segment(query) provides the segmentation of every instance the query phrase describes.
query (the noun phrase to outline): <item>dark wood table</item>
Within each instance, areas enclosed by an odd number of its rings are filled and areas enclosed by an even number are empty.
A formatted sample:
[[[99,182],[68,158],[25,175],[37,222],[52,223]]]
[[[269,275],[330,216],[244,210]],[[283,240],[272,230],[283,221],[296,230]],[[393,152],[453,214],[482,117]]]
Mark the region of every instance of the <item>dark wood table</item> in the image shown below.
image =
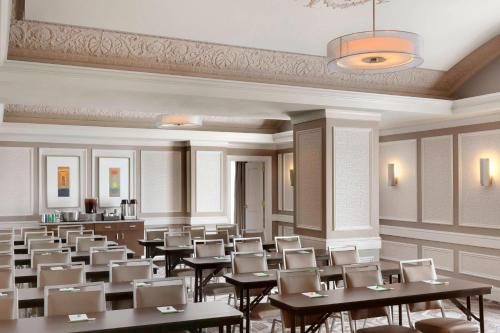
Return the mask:
[[[236,274],[225,274],[224,276],[227,282],[235,286],[239,293],[239,308],[244,314],[246,322],[246,329],[249,333],[250,323],[250,311],[261,302],[264,297],[268,295],[271,290],[277,285],[277,279],[276,270],[270,270],[266,272],[269,276],[260,277],[253,274],[254,273]],[[321,281],[325,282],[336,281],[342,280],[342,266],[323,266],[319,268]],[[387,276],[391,279],[393,275],[400,275],[400,269],[399,264],[382,260],[379,264],[383,274]],[[250,301],[250,289],[262,289],[261,294]]]
[[[227,254],[224,258],[218,259],[214,257],[200,258],[182,258],[182,262],[195,270],[195,293],[194,302],[202,302],[203,289],[210,280],[223,269],[231,267],[231,257]],[[282,253],[270,252],[267,255],[267,260],[268,264],[277,264],[282,262]],[[315,252],[317,261],[319,262],[328,263],[329,255],[327,250],[316,250]],[[209,274],[204,277],[202,271],[211,270]]]
[[[28,249],[27,245],[14,245],[14,253],[17,254],[26,254],[28,253]],[[108,246],[115,246],[119,244],[113,241],[108,241]],[[72,246],[70,247],[71,251],[75,251],[75,246]],[[68,247],[64,242],[62,245],[63,249],[64,247]]]
[[[14,257],[14,261],[16,266],[30,266],[31,262],[31,255],[25,254],[15,254]],[[78,261],[82,261],[89,265],[90,261],[90,253],[85,251],[86,252],[71,252],[71,257],[73,262]],[[135,252],[129,249],[127,249],[127,258],[132,259],[130,258],[134,258]]]
[[[492,286],[458,279],[446,279],[449,283],[445,285],[434,285],[423,282],[417,282],[390,284],[393,290],[385,291],[374,291],[364,287],[330,290],[320,292],[327,297],[319,298],[309,298],[301,294],[281,295],[273,295],[269,296],[271,304],[289,313],[292,322],[298,319],[301,333],[305,332],[304,317],[308,315],[318,315],[320,319],[307,330],[312,333],[318,330],[323,322],[333,313],[376,307],[398,305],[437,300],[450,299],[469,319],[474,318],[479,322],[480,332],[484,333],[484,322],[483,295],[491,293]],[[479,314],[475,315],[468,306],[463,305],[457,298],[466,298],[469,306],[471,296],[479,296]],[[296,327],[291,327],[291,333],[295,333]]]
[[[163,331],[196,330],[211,327],[219,327],[219,332],[223,332],[225,327],[227,333],[231,333],[231,327],[242,323],[242,313],[224,303],[189,303],[185,305],[174,306],[185,311],[180,313],[162,314],[155,308],[117,310],[88,314],[89,318],[96,318],[92,321],[75,323],[68,323],[68,316],[38,317],[0,321],[0,332],[19,333],[48,332],[53,333],[92,332],[122,332],[159,330]]]

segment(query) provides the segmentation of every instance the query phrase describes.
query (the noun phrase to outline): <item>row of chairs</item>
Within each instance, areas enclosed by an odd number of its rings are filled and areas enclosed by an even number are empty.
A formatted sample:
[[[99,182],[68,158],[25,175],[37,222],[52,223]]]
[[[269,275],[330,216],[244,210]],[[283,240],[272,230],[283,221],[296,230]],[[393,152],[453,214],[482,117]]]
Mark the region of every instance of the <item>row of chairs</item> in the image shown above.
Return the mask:
[[[209,230],[204,226],[193,226],[187,225],[182,227],[182,229],[165,228],[145,229],[145,240],[164,240],[164,235],[167,233],[188,232],[192,239],[223,239],[226,244],[230,243],[231,238],[240,237],[259,237],[264,238],[264,234],[262,231],[254,230],[242,230],[241,233],[237,225],[216,225],[216,230]]]

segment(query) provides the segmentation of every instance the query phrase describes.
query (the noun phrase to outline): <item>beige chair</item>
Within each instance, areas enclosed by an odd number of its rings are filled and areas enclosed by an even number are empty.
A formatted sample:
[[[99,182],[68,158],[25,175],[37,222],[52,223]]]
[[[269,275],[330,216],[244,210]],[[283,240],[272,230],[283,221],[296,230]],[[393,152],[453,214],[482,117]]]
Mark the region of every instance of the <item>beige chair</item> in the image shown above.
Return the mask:
[[[134,308],[147,308],[165,306],[186,305],[188,301],[187,290],[184,279],[180,278],[169,278],[167,279],[156,279],[134,280],[133,300],[134,304]]]
[[[0,289],[10,289],[15,287],[15,272],[14,267],[9,265],[10,266],[5,265],[7,266],[0,266]]]
[[[0,252],[0,266],[13,266],[14,264],[14,256],[13,252],[7,251],[4,251]]]
[[[183,226],[182,231],[185,232],[189,232],[191,236],[191,239],[204,239],[205,230],[205,226],[195,226],[185,225],[187,226]]]
[[[263,241],[265,240],[265,236],[264,231],[260,230],[243,229],[241,233],[243,238],[261,238],[262,242]]]
[[[230,237],[239,236],[239,230],[238,225],[234,224],[223,224],[221,225],[216,225],[216,229],[217,231],[221,231],[225,230],[229,233],[228,234]]]
[[[358,250],[356,246],[346,246],[344,247],[330,247],[329,249],[330,265],[334,266],[338,266],[356,264],[360,263],[360,259]]]
[[[46,239],[30,239],[28,242],[28,255],[29,253],[30,255],[33,250],[44,249],[44,250],[51,249],[57,249],[62,247],[61,239],[57,238],[48,238]]]
[[[79,237],[87,237],[94,236],[94,230],[83,230],[81,231],[67,231],[66,234],[66,245],[70,247],[76,247],[76,239]]]
[[[153,264],[151,259],[134,259],[132,260],[113,260],[109,262],[110,268],[109,278],[111,283],[130,282],[140,279],[153,279]]]
[[[206,231],[204,235],[204,239],[207,240],[211,240],[222,239],[225,244],[229,244],[230,242],[228,231],[226,230],[220,229],[222,230],[212,231]]]
[[[191,233],[186,231],[187,232],[175,232],[165,233],[164,238],[164,246],[167,247],[190,246],[192,245],[191,240]]]
[[[303,248],[299,249],[283,249],[283,269],[287,270],[288,269],[294,269],[313,268],[317,267],[316,258],[314,248]]]
[[[57,230],[57,234],[59,238],[66,240],[67,238],[67,232],[70,231],[82,231],[84,230],[83,225],[58,225]]]
[[[479,332],[479,329],[469,321],[458,318],[447,318],[441,301],[434,301],[410,304],[406,305],[409,322],[411,326],[424,333],[472,333]],[[401,274],[403,282],[416,282],[426,280],[436,280],[437,276],[434,264],[433,259],[423,259],[403,261],[400,262]],[[441,311],[442,318],[435,318],[425,319],[418,321],[413,324],[411,313],[423,311],[430,311],[437,310]]]
[[[3,240],[5,241],[0,241],[0,252],[8,252],[13,253],[14,251],[14,244],[13,240]]]
[[[69,248],[60,248],[56,249],[40,249],[31,251],[31,267],[36,269],[39,264],[67,264],[71,263],[71,253]]]
[[[92,236],[86,236],[76,237],[76,252],[89,252],[91,247],[106,247],[107,245],[107,237],[105,236],[96,235]]]
[[[22,227],[21,230],[21,238],[24,242],[26,233],[31,232],[41,232],[45,234],[47,233],[47,227],[45,226],[40,226],[36,227]],[[27,242],[23,243],[26,244],[26,243]]]
[[[0,320],[13,320],[18,319],[18,293],[16,288],[11,289],[0,289]]]
[[[13,241],[14,239],[14,234],[13,232],[3,231],[4,230],[0,231],[0,241]]]
[[[50,239],[54,238],[54,233],[55,232],[51,231],[42,232],[44,231],[39,231],[37,232],[26,232],[24,235],[24,245],[27,246],[28,246],[30,238],[31,239]]]
[[[277,275],[278,291],[280,295],[296,294],[306,292],[321,292],[321,284],[319,270],[315,269],[309,269],[307,270],[278,270]],[[281,315],[282,329],[283,333],[293,326],[297,327],[299,324],[299,318],[295,318],[295,323],[293,323],[288,312],[282,310],[280,311]],[[321,315],[308,315],[303,319],[306,326],[311,325],[317,321]],[[329,330],[327,321],[324,322],[327,333]]]
[[[157,229],[146,229],[145,232],[145,236],[146,240],[164,240],[165,234],[169,232],[169,228],[159,228]]]
[[[373,308],[354,310],[349,312],[349,322],[351,327],[351,331],[355,333],[384,333],[388,332],[393,333],[417,333],[419,332],[411,328],[396,325],[392,325],[389,307],[373,307]],[[376,285],[382,285],[383,281],[380,266],[376,264],[355,264],[351,265],[346,265],[342,266],[345,288],[358,288]],[[386,316],[388,325],[384,325],[373,327],[357,329],[357,321]]]
[[[37,269],[37,288],[48,286],[60,285],[83,284],[86,282],[85,267],[85,262],[72,262],[74,263],[62,264],[38,264]]]
[[[108,265],[112,261],[127,261],[127,246],[110,246],[108,247],[90,247],[90,265]]]
[[[302,248],[299,236],[276,236],[275,239],[275,244],[276,250],[278,253],[282,253],[284,249],[298,249]]]
[[[250,237],[248,238],[235,238],[233,241],[234,247],[234,251],[237,252],[261,252],[265,250],[263,250],[262,239],[259,237]]]
[[[99,282],[97,283],[81,284],[45,287],[44,292],[44,308],[45,316],[51,316],[77,314],[84,314],[102,312],[106,311],[105,292],[104,283]]]

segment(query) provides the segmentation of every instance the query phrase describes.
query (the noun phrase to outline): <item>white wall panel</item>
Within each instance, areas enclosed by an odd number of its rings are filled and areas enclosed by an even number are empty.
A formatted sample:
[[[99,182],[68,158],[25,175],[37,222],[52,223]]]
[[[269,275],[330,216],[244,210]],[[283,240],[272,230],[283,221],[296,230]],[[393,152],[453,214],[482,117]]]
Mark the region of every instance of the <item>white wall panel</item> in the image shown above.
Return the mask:
[[[433,258],[434,262],[436,268],[449,271],[454,271],[454,255],[453,250],[449,249],[440,248],[427,246],[422,246],[422,258]]]
[[[195,188],[196,213],[201,213],[210,212],[210,213],[223,211],[223,151],[196,151],[196,156],[195,177],[196,181]]]
[[[421,155],[422,185],[422,221],[428,223],[453,224],[453,139],[451,135],[446,136],[432,137],[422,139]]]
[[[380,178],[379,190],[380,192],[380,219],[387,219],[416,222],[417,218],[417,150],[416,140],[404,140],[402,141],[386,142],[380,144],[379,166]],[[399,182],[397,186],[388,186],[388,164],[393,162],[396,166]]]
[[[363,128],[334,127],[333,131],[334,181],[334,212],[335,216],[334,220],[335,230],[370,229],[371,191],[371,161],[372,157],[371,150],[371,140],[372,130]]]
[[[459,254],[459,272],[465,274],[490,279],[498,280],[500,276],[500,257],[498,256],[488,255],[470,252],[460,251]]]
[[[392,241],[382,240],[381,259],[391,260],[395,261],[417,259],[418,257],[418,246],[415,244],[410,244]]]
[[[141,203],[142,213],[159,213],[178,212],[182,211],[182,154],[178,151],[141,151]]]
[[[500,228],[500,130],[477,132],[472,133],[462,134],[459,136],[460,172],[460,224],[463,225],[481,227]],[[488,187],[484,187],[480,185],[480,169],[479,164],[481,158],[489,158],[491,163],[491,169],[494,180],[492,185]]]
[[[0,147],[0,216],[25,216],[34,214],[34,148],[12,147]]]

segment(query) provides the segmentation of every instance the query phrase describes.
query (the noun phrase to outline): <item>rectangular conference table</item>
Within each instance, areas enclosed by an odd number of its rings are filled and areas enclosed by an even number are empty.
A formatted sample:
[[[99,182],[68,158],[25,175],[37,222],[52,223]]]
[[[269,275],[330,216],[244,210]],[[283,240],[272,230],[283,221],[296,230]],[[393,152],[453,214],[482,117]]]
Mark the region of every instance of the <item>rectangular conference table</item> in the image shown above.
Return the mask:
[[[240,299],[239,309],[243,312],[246,322],[246,326],[247,332],[249,332],[250,324],[250,313],[253,308],[259,304],[264,297],[277,285],[277,277],[276,270],[270,270],[266,272],[269,276],[257,276],[252,273],[238,274],[226,274],[224,275],[226,282],[234,285],[239,292],[239,301]],[[323,282],[336,281],[342,280],[342,266],[324,266],[319,268],[320,277]],[[392,262],[382,261],[379,263],[383,275],[389,276],[389,281],[392,281],[392,276],[401,274],[399,264]],[[250,301],[250,291],[251,289],[255,290],[262,289],[261,294]]]
[[[449,284],[435,285],[423,282],[416,282],[389,284],[393,289],[388,291],[374,291],[365,287],[330,290],[319,292],[327,297],[315,298],[309,298],[301,294],[279,295],[273,295],[269,296],[271,304],[289,313],[291,322],[298,320],[301,333],[305,332],[304,316],[318,315],[319,319],[307,331],[312,333],[317,331],[322,323],[333,313],[376,307],[397,305],[438,300],[449,299],[465,314],[470,321],[472,317],[479,322],[480,332],[484,333],[484,322],[483,295],[490,294],[492,289],[490,285],[450,278],[452,279],[445,279]],[[468,305],[471,296],[479,296],[479,314],[475,315],[468,306],[463,305],[457,298],[467,298]],[[296,327],[291,327],[291,333],[295,333]]]
[[[183,309],[183,312],[167,314],[162,314],[155,308],[117,310],[86,314],[91,318],[96,318],[92,321],[69,323],[67,316],[37,317],[0,321],[0,332],[19,333],[47,332],[54,333],[93,332],[115,332],[148,331],[156,329],[160,329],[165,332],[170,331],[194,330],[211,327],[219,327],[219,332],[223,332],[225,327],[227,333],[231,333],[231,327],[242,323],[242,313],[225,303],[188,303],[188,304],[174,306],[178,309]]]
[[[31,263],[31,255],[27,254],[15,254],[14,257],[14,264],[17,266],[29,266]],[[90,253],[86,251],[81,251],[83,252],[71,252],[71,258],[73,262],[80,261],[82,261],[89,265],[90,261]],[[127,258],[130,259],[134,257],[135,253],[135,252],[129,249],[127,249]]]
[[[14,254],[27,254],[28,252],[28,246],[26,245],[14,245]],[[107,244],[107,246],[115,246],[119,244],[113,241],[108,241]],[[75,251],[75,246],[72,246],[70,247],[71,251]],[[64,242],[62,245],[63,249],[64,247],[68,247]]]

